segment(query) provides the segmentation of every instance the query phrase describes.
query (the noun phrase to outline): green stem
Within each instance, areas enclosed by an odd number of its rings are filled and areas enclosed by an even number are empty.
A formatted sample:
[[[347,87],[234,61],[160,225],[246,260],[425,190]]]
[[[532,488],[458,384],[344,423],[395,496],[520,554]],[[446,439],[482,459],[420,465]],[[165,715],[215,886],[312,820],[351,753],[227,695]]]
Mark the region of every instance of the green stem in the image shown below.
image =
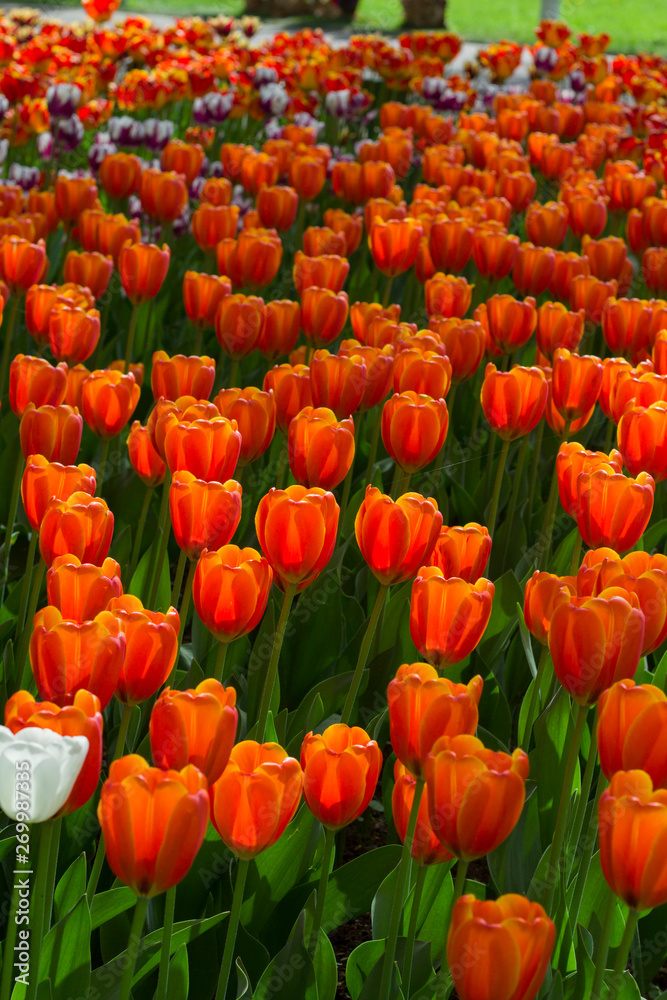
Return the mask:
[[[587,717],[588,706],[578,705],[573,734],[569,749],[553,839],[549,856],[548,873],[550,884],[547,895],[547,902],[545,908],[548,914],[551,911],[557,885],[562,851],[566,833],[574,773],[579,754],[583,732]]]
[[[1,365],[0,366],[0,392],[3,396],[8,387],[8,376],[10,360],[10,356],[14,329],[16,322],[20,298],[15,295],[11,297],[11,303],[9,311],[8,323],[3,331],[4,338],[4,342]]]
[[[406,942],[404,962],[402,972],[402,989],[405,997],[410,997],[410,986],[412,971],[414,946],[416,938],[417,925],[420,907],[427,871],[427,865],[418,865],[412,899],[411,909]]]
[[[229,916],[225,944],[216,993],[216,1000],[225,1000],[234,953],[247,874],[249,866],[249,861],[239,858],[231,909]]]
[[[173,886],[166,893],[164,919],[159,970],[158,985],[154,1000],[165,1000],[167,991],[169,968],[170,950],[175,908],[176,892],[177,887]]]
[[[581,534],[577,530],[571,565],[571,575],[576,576],[580,566],[582,548],[583,540]]]
[[[157,597],[162,567],[167,549],[171,528],[169,517],[169,496],[171,477],[167,469],[163,487],[157,530],[159,539],[155,555],[155,560],[146,579],[146,583],[149,588],[148,593],[148,601],[143,601],[146,607],[153,608]]]
[[[570,948],[576,929],[578,917],[592,859],[597,841],[598,825],[598,812],[599,802],[606,785],[606,779],[604,773],[600,771],[595,798],[584,843],[584,851],[580,861],[571,902],[568,908],[569,914],[569,925],[565,933],[569,935],[569,939],[564,940],[561,950],[562,962],[566,963]]]
[[[438,996],[449,997],[452,990],[449,980],[449,971],[447,957],[447,941],[449,928],[452,919],[454,907],[457,901],[463,894],[469,863],[459,859],[457,865],[453,891],[452,901],[447,924],[447,933],[445,933],[441,958],[441,964],[438,978],[439,982],[439,987]]]
[[[275,488],[281,490],[283,489],[288,453],[288,440],[286,436],[283,441],[280,453],[276,478]]]
[[[102,443],[99,467],[96,479],[96,491],[100,497],[102,494],[102,486],[105,478],[106,468],[110,443],[110,439],[104,439]]]
[[[533,507],[540,461],[542,445],[544,435],[545,419],[543,418],[538,425],[533,450],[533,458],[531,467],[528,498],[527,513],[527,520],[530,525],[532,519]]]
[[[555,460],[542,533],[542,537],[540,540],[542,547],[541,556],[539,560],[539,569],[545,569],[549,559],[556,511],[558,502],[558,486],[557,463]],[[560,438],[560,444],[567,442],[570,430],[571,422],[569,419],[565,424],[563,432]]]
[[[239,368],[239,363],[238,359],[232,359],[231,367],[229,377],[229,387],[237,387],[236,384],[238,380]]]
[[[591,993],[591,1000],[601,1000],[601,993],[611,938],[616,907],[616,897],[609,889],[608,901],[603,923],[601,937],[599,943],[599,949],[596,959],[595,971]]]
[[[390,496],[394,501],[398,496],[403,477],[403,470],[397,465],[395,465],[390,492]]]
[[[179,640],[179,647],[182,643],[185,627],[191,602],[193,582],[197,566],[197,560],[191,560],[189,566],[188,574],[186,580],[181,606],[179,610],[180,621]],[[174,670],[177,667],[175,663]]]
[[[616,426],[612,420],[607,420],[607,428],[605,436],[604,449],[603,449],[606,454],[609,454],[612,444],[614,432],[616,430]]]
[[[339,530],[342,538],[344,521],[349,501],[354,470],[354,462],[352,462],[344,481],[343,492],[341,500],[339,519]]]
[[[391,291],[393,282],[393,277],[389,276],[387,279],[384,292],[382,303],[383,308],[386,309],[390,302]]]
[[[181,550],[179,556],[174,581],[171,597],[171,602],[172,606],[177,607],[181,591],[187,558],[186,550]]]
[[[316,906],[310,938],[309,950],[311,957],[315,955],[317,948],[324,910],[328,880],[331,867],[331,861],[335,846],[335,831],[329,829],[325,830],[325,840],[320,877],[317,891]]]
[[[257,733],[256,738],[259,743],[264,743],[266,725],[270,708],[272,695],[276,680],[280,655],[287,623],[289,615],[296,592],[297,584],[289,584],[285,592],[282,606],[274,637],[271,655],[263,687],[257,724]]]
[[[47,933],[51,926],[52,907],[55,885],[62,821],[62,816],[53,820],[53,832],[47,876],[45,899],[44,924],[44,932]]]
[[[91,905],[96,891],[105,857],[105,846],[104,837],[101,832],[97,847],[86,892],[88,904]]]
[[[9,573],[11,544],[12,537],[18,504],[21,483],[25,462],[21,454],[16,466],[11,490],[4,541],[2,585],[1,590],[0,603],[4,602],[4,597]]]
[[[0,982],[0,1000],[10,1000],[11,993],[14,980],[13,973],[15,957],[14,948],[16,941],[18,927],[16,919],[19,903],[19,884],[15,875],[13,885],[5,942],[2,965],[2,976]]]
[[[502,446],[498,462],[494,484],[490,510],[488,518],[488,526],[489,535],[493,538],[497,515],[502,481],[510,445],[510,440],[504,440]]]
[[[365,478],[365,483],[370,485],[373,476],[377,453],[382,417],[382,407],[378,406],[376,415],[372,431],[368,463]]]
[[[214,672],[214,678],[222,684],[225,662],[229,643],[219,641]]]
[[[549,653],[548,646],[544,645],[542,649],[537,669],[537,674],[534,680],[531,695],[522,744],[522,748],[527,751],[529,744],[533,726],[536,720],[535,713],[538,703]]]
[[[628,915],[622,940],[617,952],[614,967],[614,980],[621,976],[627,966],[632,941],[636,928],[639,915],[637,911],[630,910]],[[616,992],[614,989],[614,996]]]
[[[522,442],[519,452],[515,471],[513,475],[513,486],[506,519],[508,529],[503,557],[503,565],[507,564],[511,541],[514,536],[513,529],[515,516],[518,503],[518,498],[521,486],[523,471],[527,454],[529,441],[529,435],[525,435]]]
[[[379,1000],[389,1000],[391,991],[396,948],[405,895],[411,863],[411,853],[421,800],[424,789],[424,779],[417,779],[412,805],[398,869],[398,875],[393,900],[388,934],[386,944],[380,985],[377,996]]]
[[[26,1000],[35,1000],[39,981],[39,973],[41,950],[44,934],[44,917],[45,913],[49,863],[54,829],[54,821],[48,821],[41,824],[39,849],[33,895],[33,919],[30,936],[31,972],[25,994]]]
[[[125,965],[119,991],[118,1000],[130,1000],[131,987],[144,924],[146,912],[149,901],[147,897],[138,897],[134,911],[128,942]]]
[[[16,676],[21,676],[21,688],[27,688],[30,679],[31,669],[28,654],[33,621],[46,569],[44,561],[40,558],[34,576],[26,618],[26,624],[21,637],[18,654],[16,661]]]
[[[386,595],[389,589],[388,585],[380,585],[372,612],[363,639],[353,677],[344,706],[340,722],[346,724],[350,721],[373,639],[381,610],[384,605]]]
[[[125,748],[127,736],[133,708],[131,705],[123,705],[122,710],[121,719],[113,760],[117,760],[123,756]]]
[[[591,733],[589,752],[582,780],[581,793],[572,825],[569,838],[569,842],[575,849],[579,841],[584,821],[594,773],[598,758],[597,743],[597,728],[598,716],[596,712]]]
[[[137,322],[138,314],[140,306],[136,302],[133,306],[126,346],[123,371],[127,373],[130,368],[131,358],[133,345]]]
[[[141,548],[142,537],[153,492],[153,487],[148,486],[146,489],[139,519],[136,532],[127,579],[131,581],[137,565]]]
[[[17,636],[21,633],[24,627],[27,607],[34,564],[34,558],[39,538],[39,530],[32,530],[31,535],[26,563],[25,571],[22,583],[19,609],[17,618],[16,633]]]

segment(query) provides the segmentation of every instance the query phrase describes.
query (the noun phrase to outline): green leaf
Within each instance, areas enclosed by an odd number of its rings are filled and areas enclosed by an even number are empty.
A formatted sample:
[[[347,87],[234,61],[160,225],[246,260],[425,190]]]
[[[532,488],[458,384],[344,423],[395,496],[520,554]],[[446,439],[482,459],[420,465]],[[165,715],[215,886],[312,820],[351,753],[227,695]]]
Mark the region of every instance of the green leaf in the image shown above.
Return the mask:
[[[150,568],[152,549],[159,544],[159,538],[156,533],[153,545],[148,548],[141,558],[130,583],[128,591],[132,595],[140,597],[145,593],[147,585],[145,581]],[[156,606],[161,609],[166,610],[171,602],[171,586],[169,566],[169,559],[165,557],[162,568],[158,590]]]
[[[638,929],[640,945],[638,952],[645,981],[649,982],[655,977],[662,967],[667,956],[667,937],[664,930],[667,925],[667,904],[663,904],[643,916],[638,922]]]
[[[263,688],[263,684],[271,655],[276,624],[275,601],[270,597],[249,657],[247,676],[247,710],[248,719],[253,720],[257,718]]]
[[[501,893],[513,892],[526,894],[539,864],[542,853],[540,838],[538,799],[535,788],[527,799],[515,828],[502,844],[487,856],[489,868],[495,884]]]
[[[580,924],[577,929],[577,937],[576,954],[577,970],[564,980],[564,1000],[582,1000],[586,997],[590,997],[595,973],[595,967],[589,952],[587,939],[591,938]]]
[[[91,930],[95,930],[113,918],[133,907],[137,901],[134,893],[129,887],[121,886],[105,892],[97,893],[94,897],[91,908]]]
[[[497,650],[503,646],[505,639],[505,633],[514,628],[517,623],[516,606],[523,603],[523,590],[513,570],[508,570],[495,584],[495,589],[492,610],[488,625],[483,637],[481,645],[485,661],[489,662]]]
[[[551,988],[549,992],[547,1000],[564,1000],[563,982],[561,973],[557,971],[554,976]]]
[[[643,550],[647,552],[651,552],[656,549],[662,549],[665,539],[667,539],[667,519],[662,519],[648,528],[644,533],[642,540]]]
[[[665,690],[667,683],[667,652],[665,652],[661,658],[656,668],[654,676],[653,683],[662,690]]]
[[[86,996],[91,978],[91,960],[90,945],[91,925],[87,900],[84,894],[65,917],[52,927],[45,937],[42,946],[39,973],[40,979],[49,979],[55,997],[79,997]]]
[[[335,1000],[338,983],[338,971],[336,957],[332,944],[324,930],[320,929],[317,948],[313,959],[319,1000]]]
[[[537,677],[537,667],[534,656],[532,645],[532,637],[526,625],[523,610],[521,603],[517,603],[517,614],[519,622],[520,635],[522,644],[525,652],[526,658],[533,678]]]
[[[252,1000],[252,991],[250,981],[241,960],[238,956],[235,962],[237,973],[238,984],[237,987],[236,1000]]]
[[[188,997],[189,987],[189,970],[187,948],[185,944],[181,944],[169,964],[167,988],[167,1000],[183,1000]]]
[[[567,749],[570,745],[574,728],[569,696],[561,689],[547,711],[538,718],[534,729],[536,746],[531,758],[531,773],[539,776],[537,787],[541,840],[543,848],[552,841],[561,794]],[[572,786],[577,788],[580,783],[577,772]]]
[[[254,992],[253,1000],[319,1000],[317,984],[313,962],[303,940],[303,934],[295,933],[280,952],[274,958],[265,970]],[[302,923],[306,916],[302,915]]]
[[[602,995],[604,1000],[642,1000],[639,988],[635,980],[629,971],[624,971],[620,977],[612,972],[605,972]]]
[[[398,864],[402,848],[398,845],[386,845],[368,852],[340,867],[333,872],[329,879],[323,918],[323,925],[330,932],[339,926],[367,912],[371,907],[374,896],[387,873]]]
[[[453,882],[451,871],[454,862],[429,866],[426,873],[419,910],[416,934],[418,940],[431,942],[431,954],[435,957],[442,953],[453,896]],[[414,889],[409,897],[403,910],[403,934],[406,935],[412,910]]]
[[[76,904],[80,897],[86,893],[86,866],[85,853],[82,853],[72,864],[61,878],[55,889],[54,899],[56,920],[62,919]]]
[[[400,858],[397,864],[382,881],[373,899],[371,907],[372,932],[373,938],[384,938],[388,937],[393,906],[400,866]]]

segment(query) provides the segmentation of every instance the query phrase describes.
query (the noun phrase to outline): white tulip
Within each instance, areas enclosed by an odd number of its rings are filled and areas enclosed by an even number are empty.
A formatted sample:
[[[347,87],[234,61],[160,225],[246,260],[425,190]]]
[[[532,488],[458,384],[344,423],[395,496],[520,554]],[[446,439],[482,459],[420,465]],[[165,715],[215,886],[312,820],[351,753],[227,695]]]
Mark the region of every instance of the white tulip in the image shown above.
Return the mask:
[[[23,822],[34,823],[43,822],[52,818],[66,802],[83,767],[89,747],[89,742],[86,736],[63,736],[50,730],[38,728],[26,728],[15,735],[5,726],[0,726],[0,807],[9,818],[16,820],[19,813]]]

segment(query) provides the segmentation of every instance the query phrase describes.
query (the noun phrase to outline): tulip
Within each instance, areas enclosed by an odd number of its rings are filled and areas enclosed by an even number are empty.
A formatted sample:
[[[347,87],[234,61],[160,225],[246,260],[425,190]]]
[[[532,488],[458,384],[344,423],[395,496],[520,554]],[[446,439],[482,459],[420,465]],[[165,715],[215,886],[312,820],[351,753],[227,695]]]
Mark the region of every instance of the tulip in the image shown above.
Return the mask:
[[[333,254],[345,256],[346,252],[346,240],[343,234],[335,233],[331,228],[310,226],[303,232],[303,249],[307,256],[318,256],[324,254]]]
[[[480,740],[471,735],[445,735],[436,740],[425,762],[425,767],[430,821],[436,836],[456,857],[465,862],[484,856],[501,844],[513,830],[520,816],[525,799],[525,784],[529,770],[528,757],[522,749],[516,749],[512,755],[487,749]]]
[[[190,422],[179,422],[169,427],[164,440],[165,459],[172,475],[178,471],[188,471],[198,479],[208,482],[224,482],[232,477],[237,465],[241,444],[241,438],[236,421],[219,416],[211,420],[196,419]]]
[[[118,264],[122,286],[127,296],[135,306],[155,298],[159,292],[166,277],[170,259],[170,249],[166,243],[161,248],[153,244],[136,243],[123,245],[120,251]]]
[[[288,453],[290,468],[297,482],[306,487],[316,486],[329,491],[342,482],[352,466],[355,450],[354,423],[351,417],[338,422],[335,412],[325,407],[305,407],[291,422],[288,434]]]
[[[67,365],[61,363],[53,367],[45,359],[18,354],[11,363],[9,381],[9,399],[12,410],[20,420],[29,403],[38,408],[42,406],[58,407],[64,401],[67,382]]]
[[[303,771],[303,790],[306,803],[309,809],[326,830],[337,831],[350,824],[365,811],[374,793],[382,764],[382,753],[378,745],[363,729],[338,723],[330,726],[321,734],[308,733],[304,739],[301,750],[301,767]]]
[[[487,420],[493,430],[506,442],[512,441],[529,433],[536,427],[543,415],[547,399],[548,391],[547,381],[542,370],[536,367],[526,368],[514,365],[509,372],[498,372],[495,365],[489,363],[486,368],[481,394],[482,409]]]
[[[28,403],[22,416],[19,431],[21,447],[24,459],[28,459],[30,455],[39,454],[51,462],[61,462],[67,465],[73,464],[76,460],[80,446],[83,427],[83,419],[76,408],[63,404],[56,406],[44,405],[36,408],[33,403]]]
[[[124,706],[136,705],[150,698],[165,682],[170,674],[178,653],[178,635],[180,624],[178,612],[172,606],[166,614],[146,610],[139,599],[128,594],[112,599],[107,610],[118,620],[120,631],[125,636],[125,656],[115,695]]]
[[[161,397],[171,400],[175,400],[182,396],[192,396],[198,399],[208,399],[212,390],[215,377],[215,360],[206,356],[192,356],[176,355],[170,358],[164,350],[153,353],[151,379],[151,387],[155,401]]]
[[[261,548],[273,571],[276,584],[284,591],[293,585],[299,593],[312,583],[327,564],[332,555],[338,526],[339,508],[332,493],[316,487],[309,488],[296,484],[283,490],[273,488],[259,501],[255,518],[255,525]]]
[[[347,320],[349,307],[347,294],[343,291],[335,292],[329,289],[315,286],[311,286],[301,291],[301,325],[305,338],[316,347],[325,347],[333,342],[340,335]]]
[[[222,299],[231,293],[231,281],[227,278],[190,271],[186,271],[183,280],[183,299],[186,313],[191,323],[200,331],[214,327],[216,313]]]
[[[661,689],[651,684],[636,685],[634,681],[628,678],[613,685],[601,694],[598,704],[598,717],[597,740],[602,770],[610,781],[618,771],[642,770],[648,774],[655,789],[667,787],[667,768],[665,752],[665,721],[667,714],[667,698]]]
[[[395,361],[395,349],[390,345],[380,348],[362,344],[355,340],[346,340],[341,343],[338,353],[338,358],[350,358],[354,360],[356,367],[364,366],[366,370],[362,395],[358,408],[359,412],[364,412],[375,407],[385,399],[391,389],[392,377]]]
[[[48,327],[50,314],[56,303],[60,301],[62,297],[61,291],[58,286],[35,284],[28,288],[25,300],[25,317],[26,327],[30,335],[40,347],[44,347],[48,342]]]
[[[473,236],[472,254],[475,265],[481,276],[489,280],[497,281],[508,275],[512,269],[516,258],[520,242],[518,236],[482,229]]]
[[[568,206],[561,202],[550,201],[545,203],[534,202],[528,206],[525,218],[526,232],[529,240],[536,246],[558,248],[563,242],[567,234],[569,217]]]
[[[275,431],[276,411],[271,392],[264,392],[254,387],[248,387],[244,389],[222,389],[215,398],[215,403],[222,416],[232,423],[236,423],[241,440],[238,464],[243,467],[259,458],[267,449],[271,443]]]
[[[417,779],[423,779],[425,762],[435,742],[443,735],[455,736],[464,733],[474,734],[478,721],[478,706],[483,687],[482,677],[476,676],[467,684],[454,683],[447,678],[438,676],[436,669],[428,663],[402,665],[387,688],[391,742],[398,759]]]
[[[114,874],[139,896],[149,898],[161,894],[183,879],[191,867],[205,836],[210,813],[206,778],[195,766],[189,765],[179,771],[150,767],[145,759],[138,755],[128,755],[111,763],[108,778],[103,785],[97,812],[105,843],[107,860]]]
[[[452,381],[454,385],[467,380],[475,374],[483,358],[485,349],[485,334],[482,325],[475,321],[438,320],[434,317],[430,320],[429,328],[437,332],[445,348],[446,353],[452,367]]]
[[[633,359],[637,359],[650,350],[653,310],[644,300],[634,299],[621,299],[609,298],[605,303],[602,313],[601,321],[603,334],[606,343],[612,353]]]
[[[203,203],[193,212],[191,225],[193,236],[200,249],[209,254],[214,254],[217,246],[221,241],[235,238],[238,230],[239,216],[239,206],[223,205],[216,205],[209,203]]]
[[[39,283],[48,267],[44,242],[32,243],[28,240],[13,236],[6,236],[0,240],[0,276],[9,288],[13,296],[24,296],[31,286]]]
[[[49,319],[48,338],[51,352],[56,359],[72,365],[86,361],[94,352],[100,339],[100,316],[98,310],[85,310],[81,308],[57,304],[51,312]]]
[[[9,819],[23,823],[40,823],[52,819],[63,809],[85,764],[89,746],[88,738],[83,735],[63,735],[50,729],[37,727],[27,727],[16,733],[4,726],[0,726],[0,755],[2,779],[0,783],[0,807]],[[17,796],[17,779],[25,774],[29,787],[29,792],[24,799]]]
[[[549,248],[539,247],[529,243],[521,243],[516,256],[512,273],[512,280],[517,291],[522,294],[540,295],[547,290],[555,265],[555,253]]]
[[[494,592],[494,584],[482,577],[472,584],[456,577],[447,579],[437,565],[421,568],[412,586],[410,617],[410,630],[412,639],[420,653],[439,670],[454,665],[467,657],[480,642],[488,623],[491,614]]]
[[[378,303],[354,302],[350,308],[350,320],[354,336],[363,344],[367,343],[369,326],[375,318],[380,318],[395,322],[399,322],[401,308],[399,304],[392,304],[385,309]]]
[[[463,219],[451,220],[443,216],[434,220],[429,236],[429,250],[434,264],[437,269],[452,274],[461,272],[470,258],[472,251],[474,229]]]
[[[583,309],[587,320],[596,324],[600,324],[606,303],[617,295],[618,287],[618,282],[614,279],[605,283],[592,276],[580,274],[572,278],[570,285],[570,292],[569,296],[571,305],[574,310]]]
[[[225,296],[219,304],[215,319],[215,329],[216,337],[223,350],[232,360],[237,361],[249,355],[257,346],[265,325],[265,308],[263,298],[238,294]]]
[[[421,797],[411,850],[411,858],[421,866],[428,866],[447,862],[453,860],[453,855],[442,845],[433,832],[429,819],[427,797]],[[392,791],[392,812],[395,829],[403,843],[407,838],[409,819],[417,786],[417,780],[401,762],[397,760],[394,767],[394,783]]]
[[[564,348],[570,351],[576,351],[584,332],[585,311],[581,309],[577,312],[570,312],[564,304],[559,302],[545,302],[537,309],[537,319],[536,338],[539,351],[551,362],[555,352],[559,348]]]
[[[91,620],[80,623],[64,619],[58,608],[48,606],[35,614],[30,644],[30,661],[37,688],[42,698],[62,706],[73,704],[77,691],[84,690],[96,695],[104,709],[113,695],[122,668],[125,651],[125,637],[121,632],[116,618],[109,611],[102,611]]]
[[[649,522],[653,507],[655,484],[651,476],[641,471],[636,478],[630,478],[604,467],[589,473],[582,472],[577,481],[578,504],[577,525],[584,542],[591,548],[606,546],[622,553],[633,547],[641,537]]]
[[[641,472],[649,473],[655,481],[660,482],[667,478],[666,430],[667,426],[667,402],[659,401],[647,407],[628,407],[623,413],[618,425],[618,444],[624,463],[631,475],[636,476]]]
[[[355,534],[362,556],[382,586],[388,586],[412,579],[422,565],[426,564],[434,549],[442,524],[442,517],[433,498],[426,499],[418,494],[408,493],[394,501],[369,484],[355,521]]]
[[[41,455],[30,455],[21,482],[21,494],[27,518],[33,530],[37,531],[45,515],[49,503],[52,499],[67,500],[74,492],[83,492],[93,496],[96,487],[95,472],[91,467],[82,464],[78,466],[66,466],[59,463],[51,463]]]
[[[39,540],[40,552],[47,566],[51,566],[57,556],[68,554],[75,555],[83,561],[100,565],[106,558],[112,538],[114,518],[105,501],[100,498],[95,498],[84,492],[74,492],[66,500],[52,499],[48,504],[39,529]]]
[[[336,293],[340,293],[349,273],[350,265],[348,260],[337,255],[323,255],[316,257],[310,257],[297,250],[294,259],[293,274],[294,284],[297,292],[302,298],[305,291],[312,287],[327,289]]]
[[[394,392],[400,394],[410,390],[420,395],[426,395],[436,399],[444,399],[449,391],[451,381],[452,367],[448,358],[434,352],[423,352],[415,348],[402,350],[398,355],[394,367],[393,376]]]
[[[106,558],[99,567],[90,563],[82,563],[78,557],[68,554],[56,558],[46,575],[48,604],[56,608],[64,619],[82,624],[93,619],[101,612],[107,610],[110,601],[122,594],[119,564],[114,559]]]
[[[64,272],[65,281],[89,288],[96,300],[101,298],[107,290],[114,266],[113,258],[94,251],[90,252],[86,251],[79,252],[69,251],[65,259]]]
[[[341,209],[326,209],[323,216],[325,225],[331,228],[335,233],[343,235],[345,239],[345,245],[341,255],[349,257],[359,247],[363,231],[363,222],[359,215],[347,213]]]
[[[166,464],[154,448],[147,428],[142,426],[137,420],[131,426],[127,441],[128,452],[132,468],[150,490],[163,482],[166,474]]]
[[[644,252],[642,259],[642,267],[644,279],[647,287],[652,291],[663,292],[667,291],[667,248],[659,247],[649,247]]]
[[[534,298],[529,297],[521,302],[508,295],[494,295],[476,309],[474,319],[482,323],[488,333],[491,343],[496,350],[505,353],[512,353],[527,343],[536,327],[537,317]]]
[[[556,937],[556,927],[541,905],[520,895],[506,894],[493,901],[479,901],[472,895],[464,895],[454,905],[447,941],[447,963],[460,1000],[534,1000],[542,985],[551,959]],[[471,955],[479,956],[481,960],[470,962]]]
[[[525,585],[523,610],[526,625],[530,632],[543,646],[547,646],[550,626],[554,612],[561,604],[568,603],[577,592],[576,581],[575,577],[562,577],[543,571],[535,571]]]
[[[445,399],[436,400],[409,390],[399,394],[394,394],[383,406],[381,431],[383,443],[389,454],[397,465],[406,473],[410,474],[421,469],[432,461],[440,451],[446,438],[449,424],[449,416]]]
[[[265,304],[265,324],[256,347],[267,360],[273,361],[282,356],[286,356],[295,347],[301,325],[301,308],[298,302],[287,300],[272,300]]]
[[[339,420],[348,417],[358,409],[362,401],[367,379],[367,368],[362,356],[355,354],[332,355],[323,349],[315,352],[310,362],[310,370],[311,390],[313,402],[316,407],[326,407],[333,411]]]
[[[132,373],[123,374],[117,370],[93,371],[83,382],[81,388],[81,403],[84,419],[93,432],[105,441],[109,441],[122,431],[131,417],[138,404],[141,390]]]
[[[187,471],[176,471],[173,476],[169,493],[169,506],[173,530],[177,544],[190,560],[196,560],[205,549],[217,549],[228,544],[238,526],[241,515],[241,486],[232,479],[223,483],[202,481]]]
[[[581,356],[559,347],[553,354],[553,370],[551,388],[551,396],[554,406],[565,421],[571,423],[587,414],[594,407],[600,392],[603,374],[602,363],[597,357]]]
[[[101,186],[110,197],[117,200],[123,200],[138,190],[141,178],[142,168],[142,162],[136,155],[120,152],[106,155],[99,168],[98,175]]]
[[[272,391],[276,412],[276,422],[279,430],[286,436],[291,421],[303,408],[312,404],[310,369],[304,365],[281,364],[269,370],[264,377],[263,384],[264,391]]]
[[[199,558],[193,581],[193,601],[198,614],[204,624],[220,643],[228,643],[252,631],[261,620],[267,605],[273,574],[268,562],[255,549],[226,545],[215,551],[203,551]]]
[[[551,281],[549,285],[549,290],[556,298],[569,301],[571,296],[571,286],[576,277],[590,275],[590,263],[587,257],[572,253],[558,251],[555,256],[555,265]]]
[[[162,171],[148,167],[143,170],[138,193],[141,204],[145,212],[158,222],[167,224],[172,223],[181,216],[188,203],[188,192],[184,177],[180,174],[172,171]]]
[[[593,598],[574,598],[559,605],[552,614],[548,639],[556,677],[577,703],[583,706],[594,704],[605,689],[620,680],[634,676],[641,653],[644,637],[644,615],[635,599],[630,603],[631,594],[627,600],[613,588]]]
[[[289,230],[295,221],[299,201],[299,197],[294,188],[283,186],[269,186],[265,185],[259,190],[257,198],[257,207],[262,225],[283,232]]]
[[[425,283],[425,291],[426,309],[429,317],[435,315],[442,316],[447,318],[454,317],[462,318],[470,307],[474,285],[469,285],[465,277],[446,274],[438,272]]]
[[[577,483],[580,472],[590,472],[597,468],[611,465],[617,473],[622,473],[623,461],[621,454],[615,450],[609,455],[603,452],[586,451],[578,442],[563,442],[556,457],[556,471],[560,501],[567,514],[576,520],[578,505]]]
[[[662,846],[667,825],[667,791],[660,789],[655,790],[649,775],[641,770],[620,771],[613,775],[610,785],[602,794],[599,808],[600,863],[606,880],[611,889],[633,911],[640,912],[663,904],[667,899],[665,884],[665,856]],[[631,852],[627,848],[628,843],[636,845]]]
[[[458,577],[469,583],[476,583],[484,572],[491,552],[492,541],[487,528],[474,522],[471,522],[462,527],[442,527],[431,555],[425,565],[438,567],[445,578]]]
[[[84,210],[93,208],[98,198],[98,192],[96,182],[90,177],[74,177],[59,173],[56,179],[55,188],[55,207],[60,218],[68,229],[78,220]]]
[[[415,261],[423,233],[423,226],[415,219],[391,220],[387,222],[376,218],[373,222],[368,236],[370,250],[375,264],[387,277],[392,278],[403,273],[411,268]]]
[[[289,180],[291,185],[303,201],[311,201],[317,197],[323,188],[326,178],[326,164],[318,157],[307,155],[295,157],[290,164],[289,173]]]
[[[5,724],[10,731],[17,735],[27,730],[37,729],[54,732],[63,737],[85,737],[88,741],[88,750],[81,770],[65,803],[57,815],[63,816],[75,811],[85,805],[96,791],[100,777],[103,749],[102,739],[103,721],[99,699],[85,690],[76,692],[72,705],[62,708],[52,702],[37,702],[28,691],[19,691],[12,695],[5,707]]]

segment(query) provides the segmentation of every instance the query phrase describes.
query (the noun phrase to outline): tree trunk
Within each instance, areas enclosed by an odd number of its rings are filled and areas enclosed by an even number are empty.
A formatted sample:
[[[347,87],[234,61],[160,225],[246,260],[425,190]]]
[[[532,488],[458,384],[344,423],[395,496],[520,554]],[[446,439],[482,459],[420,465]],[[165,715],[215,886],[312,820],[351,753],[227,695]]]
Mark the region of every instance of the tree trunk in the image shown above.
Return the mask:
[[[405,13],[405,27],[424,29],[442,29],[444,25],[446,0],[402,0]]]

